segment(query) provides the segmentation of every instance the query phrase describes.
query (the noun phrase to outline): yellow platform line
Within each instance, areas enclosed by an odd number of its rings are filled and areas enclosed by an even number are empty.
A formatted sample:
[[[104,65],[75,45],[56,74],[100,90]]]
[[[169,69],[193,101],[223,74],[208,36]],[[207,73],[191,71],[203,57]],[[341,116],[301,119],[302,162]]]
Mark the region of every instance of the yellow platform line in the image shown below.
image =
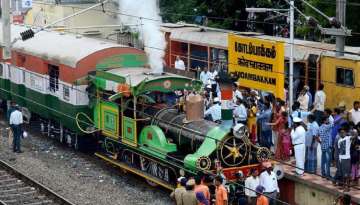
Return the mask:
[[[134,168],[130,167],[124,163],[113,160],[99,153],[95,153],[96,156],[116,166],[126,170],[140,176],[157,184],[165,188],[170,190],[174,190],[175,187],[168,183],[162,180],[156,178],[144,172]]]

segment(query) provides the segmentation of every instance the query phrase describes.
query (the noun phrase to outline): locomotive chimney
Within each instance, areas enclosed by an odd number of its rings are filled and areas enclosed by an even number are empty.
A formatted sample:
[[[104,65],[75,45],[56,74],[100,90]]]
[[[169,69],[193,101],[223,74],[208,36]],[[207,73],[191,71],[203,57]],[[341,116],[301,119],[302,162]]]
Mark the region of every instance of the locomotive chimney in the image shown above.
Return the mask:
[[[204,116],[204,101],[202,97],[203,96],[196,94],[198,95],[190,95],[186,97],[185,108],[186,106],[186,121],[188,122],[199,121],[203,120]]]

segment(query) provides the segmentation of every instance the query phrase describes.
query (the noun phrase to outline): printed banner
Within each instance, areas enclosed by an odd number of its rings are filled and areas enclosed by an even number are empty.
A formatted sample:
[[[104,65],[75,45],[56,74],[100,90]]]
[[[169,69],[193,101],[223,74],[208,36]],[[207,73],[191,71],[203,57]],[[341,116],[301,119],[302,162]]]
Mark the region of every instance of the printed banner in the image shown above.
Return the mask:
[[[278,98],[284,99],[284,80],[285,76],[284,69],[284,61],[285,59],[284,54],[285,50],[284,43],[267,40],[263,40],[249,37],[243,37],[232,34],[229,34],[228,40],[229,62],[229,73],[237,78],[240,86],[271,92]]]

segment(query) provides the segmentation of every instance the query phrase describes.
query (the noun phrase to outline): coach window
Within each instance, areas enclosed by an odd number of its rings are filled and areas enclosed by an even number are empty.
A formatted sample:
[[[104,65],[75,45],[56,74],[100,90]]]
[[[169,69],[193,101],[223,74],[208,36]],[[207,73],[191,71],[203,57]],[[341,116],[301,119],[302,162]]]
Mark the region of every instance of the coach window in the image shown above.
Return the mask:
[[[69,101],[70,97],[70,90],[69,86],[63,85],[63,96],[64,100]]]
[[[354,85],[354,73],[352,69],[348,68],[337,67],[336,70],[336,84],[347,86],[349,86],[353,87]]]
[[[3,77],[3,71],[4,73],[3,68],[4,70],[3,66],[4,68],[3,64],[0,63],[0,76]]]
[[[59,90],[59,67],[54,65],[49,64],[48,66],[49,78],[49,87],[50,91],[55,92]]]
[[[354,85],[354,79],[353,70],[348,68],[337,67],[336,70],[336,83],[342,85],[346,86],[350,86],[353,87]]]

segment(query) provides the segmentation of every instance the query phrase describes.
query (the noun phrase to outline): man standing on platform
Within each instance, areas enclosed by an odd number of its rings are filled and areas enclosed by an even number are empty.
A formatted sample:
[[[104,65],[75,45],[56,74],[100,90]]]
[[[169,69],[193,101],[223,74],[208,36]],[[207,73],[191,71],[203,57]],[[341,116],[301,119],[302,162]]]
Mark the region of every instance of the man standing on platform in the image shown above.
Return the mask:
[[[331,159],[330,157],[332,145],[331,140],[331,133],[333,125],[329,122],[329,118],[323,116],[322,122],[320,127],[319,128],[319,138],[321,146],[322,153],[321,154],[321,170],[322,176],[326,178],[330,178],[330,167]]]
[[[22,152],[20,147],[21,143],[22,129],[23,120],[23,116],[21,112],[19,111],[20,109],[18,105],[15,106],[15,111],[12,112],[10,116],[10,126],[13,131],[14,135],[13,148],[13,152],[21,153]]]
[[[293,119],[293,123],[294,125],[291,134],[292,143],[294,147],[295,156],[296,164],[296,168],[295,172],[298,176],[302,176],[304,174],[305,156],[305,144],[306,132],[303,126],[302,125],[302,119],[297,117],[296,117],[294,118]]]
[[[323,84],[320,84],[319,89],[315,94],[314,104],[315,116],[317,123],[320,124],[323,116],[325,107],[326,95],[324,91],[323,92],[324,86]]]

